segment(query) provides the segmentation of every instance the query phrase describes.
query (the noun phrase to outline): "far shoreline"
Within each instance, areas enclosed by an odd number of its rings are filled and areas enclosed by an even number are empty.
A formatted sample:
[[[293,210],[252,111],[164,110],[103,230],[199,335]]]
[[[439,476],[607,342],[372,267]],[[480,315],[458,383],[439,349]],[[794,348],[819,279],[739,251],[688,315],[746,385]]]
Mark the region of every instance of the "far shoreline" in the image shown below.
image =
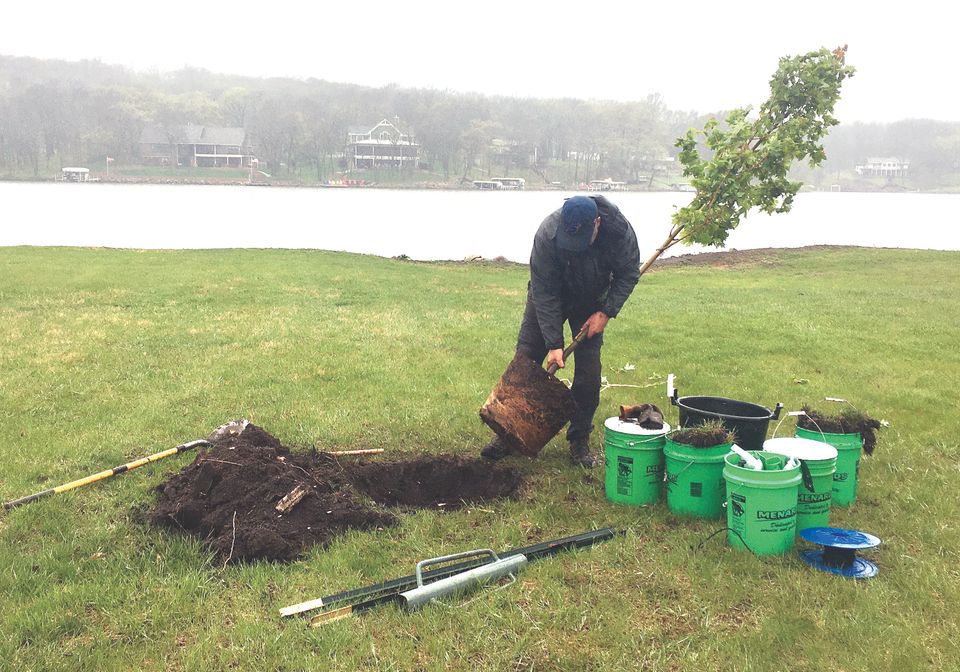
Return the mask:
[[[411,183],[387,183],[369,182],[365,184],[343,184],[341,180],[322,182],[302,182],[294,180],[252,181],[246,179],[214,178],[186,178],[147,176],[112,176],[96,175],[82,183],[67,182],[56,177],[23,177],[7,175],[0,177],[0,183],[83,184],[186,186],[230,186],[307,189],[359,189],[474,192],[483,191],[474,187],[469,183],[430,181]],[[838,189],[818,188],[804,183],[799,193],[865,193],[958,194],[960,190],[929,190],[913,189],[900,185],[891,184],[879,186],[862,184],[849,186],[843,185]],[[693,193],[691,188],[672,188],[667,185],[604,191],[613,195],[620,193]],[[529,183],[522,191],[535,192],[595,191],[581,185],[542,185]]]

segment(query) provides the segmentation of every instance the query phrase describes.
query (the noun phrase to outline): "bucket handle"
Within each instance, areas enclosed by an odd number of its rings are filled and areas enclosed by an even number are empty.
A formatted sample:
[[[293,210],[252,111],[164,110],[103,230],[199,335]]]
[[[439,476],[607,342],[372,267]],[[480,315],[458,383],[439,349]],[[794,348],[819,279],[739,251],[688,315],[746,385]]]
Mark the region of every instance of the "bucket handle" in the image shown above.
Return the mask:
[[[694,460],[689,460],[686,465],[679,470],[676,474],[678,476],[691,466],[697,462]],[[666,468],[664,471],[663,481],[666,482],[667,474]]]
[[[686,465],[677,472],[678,476],[691,466],[696,463],[695,460],[689,460]],[[672,430],[669,434],[674,434],[680,431],[679,427]],[[666,481],[667,472],[665,468],[664,471],[664,481]],[[729,451],[732,453],[734,451]]]
[[[636,441],[628,441],[623,444],[629,447],[633,447],[658,440],[664,437],[661,435],[653,435],[645,439]]]
[[[791,411],[786,413],[785,415],[775,427],[773,434],[771,438],[776,438],[777,433],[784,419],[791,416],[798,417],[805,414],[816,427],[821,436],[823,443],[828,443],[826,439],[823,431],[813,418],[806,414],[802,409],[798,411]]]
[[[582,341],[586,339],[587,329],[587,325],[585,324],[574,338],[572,342],[565,348],[562,354],[562,357],[565,363],[567,358],[571,354]],[[547,368],[547,373],[551,375],[555,374],[559,367],[555,364],[550,364]]]
[[[695,463],[696,462],[690,459],[684,467],[679,470],[676,474],[678,476]],[[666,481],[667,473],[664,469],[664,481]]]

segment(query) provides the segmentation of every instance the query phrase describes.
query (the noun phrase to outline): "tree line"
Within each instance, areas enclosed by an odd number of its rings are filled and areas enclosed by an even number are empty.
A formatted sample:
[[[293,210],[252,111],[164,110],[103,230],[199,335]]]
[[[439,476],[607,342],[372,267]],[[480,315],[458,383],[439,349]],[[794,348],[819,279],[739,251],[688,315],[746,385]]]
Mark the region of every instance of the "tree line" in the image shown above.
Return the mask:
[[[629,182],[643,182],[678,153],[674,141],[692,127],[701,127],[708,118],[725,115],[671,110],[657,94],[632,102],[561,99],[520,99],[450,91],[385,86],[377,88],[312,79],[256,78],[218,74],[191,67],[172,73],[140,72],[95,61],[71,62],[0,56],[0,174],[46,174],[65,165],[95,163],[109,156],[124,164],[138,161],[140,133],[148,123],[171,127],[188,123],[244,128],[255,146],[258,160],[277,174],[309,171],[324,180],[345,147],[348,128],[396,118],[420,145],[424,164],[445,179],[468,178],[485,168],[508,173],[512,168],[533,170],[548,181],[547,166],[563,164],[574,182],[608,177]],[[911,159],[911,169],[932,176],[958,170],[960,161],[960,124],[910,119],[892,124],[854,124],[837,126],[826,140],[827,162],[805,179],[825,182],[834,171],[848,170],[870,156],[895,155]],[[494,149],[494,139],[506,142]]]

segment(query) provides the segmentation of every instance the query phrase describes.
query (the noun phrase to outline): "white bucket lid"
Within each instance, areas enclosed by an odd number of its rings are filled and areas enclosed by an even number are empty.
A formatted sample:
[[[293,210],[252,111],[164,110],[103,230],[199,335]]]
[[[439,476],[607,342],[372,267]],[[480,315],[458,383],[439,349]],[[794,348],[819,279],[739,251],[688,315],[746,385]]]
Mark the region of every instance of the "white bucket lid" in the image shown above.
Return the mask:
[[[838,453],[836,448],[826,443],[809,439],[797,437],[785,437],[765,440],[762,450],[790,457],[794,457],[806,461],[827,460],[836,458]]]
[[[671,430],[671,426],[665,422],[662,429],[646,429],[633,422],[622,422],[618,416],[614,416],[607,419],[604,423],[604,427],[609,430],[625,434],[649,436],[665,434]]]

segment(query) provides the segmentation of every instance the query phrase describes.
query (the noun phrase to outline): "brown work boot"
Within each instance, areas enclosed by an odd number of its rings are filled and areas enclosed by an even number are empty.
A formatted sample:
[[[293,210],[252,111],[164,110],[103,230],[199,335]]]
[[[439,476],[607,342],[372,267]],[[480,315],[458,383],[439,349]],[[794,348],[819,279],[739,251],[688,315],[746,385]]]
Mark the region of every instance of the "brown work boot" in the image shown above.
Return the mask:
[[[575,466],[582,466],[586,468],[590,468],[594,467],[596,463],[596,459],[589,449],[589,442],[587,438],[573,439],[569,444],[570,452],[570,457],[571,463]]]
[[[512,454],[511,448],[498,437],[493,438],[480,452],[481,457],[492,461],[496,461],[504,458]]]

